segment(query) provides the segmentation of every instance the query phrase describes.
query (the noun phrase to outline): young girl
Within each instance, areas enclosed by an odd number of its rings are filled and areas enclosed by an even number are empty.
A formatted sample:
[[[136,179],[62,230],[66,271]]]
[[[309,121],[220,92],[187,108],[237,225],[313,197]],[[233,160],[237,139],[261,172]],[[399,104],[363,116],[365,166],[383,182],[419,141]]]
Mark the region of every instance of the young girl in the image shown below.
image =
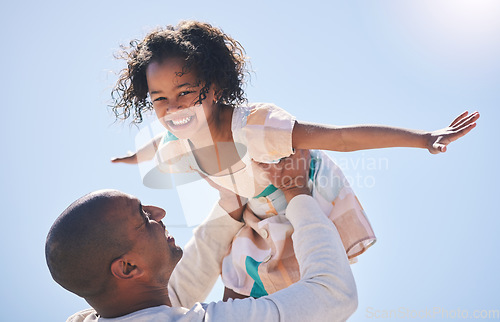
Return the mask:
[[[133,112],[134,122],[141,122],[143,112],[153,109],[162,125],[169,130],[132,155],[114,159],[113,162],[136,163],[156,156],[159,170],[170,173],[199,173],[221,191],[227,189],[248,200],[247,207],[253,211],[241,214],[242,199],[235,207],[225,206],[225,210],[237,220],[244,220],[245,225],[234,238],[232,245],[222,261],[222,279],[226,287],[225,298],[245,296],[259,297],[277,291],[299,280],[299,271],[290,238],[292,229],[284,214],[286,202],[281,191],[270,185],[258,167],[252,167],[252,161],[270,163],[294,153],[294,149],[311,149],[310,185],[313,195],[338,229],[348,257],[352,261],[374,243],[376,238],[361,206],[339,168],[320,150],[345,151],[390,147],[413,147],[426,148],[432,153],[445,152],[448,144],[469,132],[474,126],[480,114],[463,112],[449,127],[431,132],[404,129],[387,126],[361,125],[340,127],[302,122],[275,105],[266,103],[246,104],[243,90],[246,58],[243,47],[235,40],[209,24],[186,20],[177,26],[153,31],[142,40],[132,41],[122,57],[127,60],[128,67],[122,71],[113,93],[115,114],[119,118],[128,118]]]

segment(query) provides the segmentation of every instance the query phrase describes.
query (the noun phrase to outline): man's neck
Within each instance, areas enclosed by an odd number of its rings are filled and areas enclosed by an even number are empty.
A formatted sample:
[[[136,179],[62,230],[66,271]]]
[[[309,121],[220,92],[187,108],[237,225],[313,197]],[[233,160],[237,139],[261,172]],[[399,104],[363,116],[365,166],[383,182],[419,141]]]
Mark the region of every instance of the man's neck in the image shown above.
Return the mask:
[[[123,316],[137,311],[152,307],[163,305],[171,306],[171,304],[167,290],[161,290],[153,291],[149,290],[140,292],[142,291],[135,290],[115,292],[112,294],[108,294],[90,299],[86,298],[86,300],[95,310],[100,317],[107,318],[111,318]]]

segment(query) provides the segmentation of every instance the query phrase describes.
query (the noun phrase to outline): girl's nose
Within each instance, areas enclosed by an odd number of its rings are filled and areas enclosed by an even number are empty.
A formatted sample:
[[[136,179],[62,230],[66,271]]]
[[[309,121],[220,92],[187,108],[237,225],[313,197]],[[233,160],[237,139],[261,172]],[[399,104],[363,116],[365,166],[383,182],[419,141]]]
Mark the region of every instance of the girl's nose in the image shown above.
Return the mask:
[[[176,112],[184,108],[182,107],[184,106],[177,104],[173,103],[175,104],[169,104],[167,107],[167,114],[171,114]]]
[[[166,211],[163,209],[159,207],[153,206],[147,205],[149,206],[143,206],[143,207],[151,216],[155,221],[159,221],[166,216]]]

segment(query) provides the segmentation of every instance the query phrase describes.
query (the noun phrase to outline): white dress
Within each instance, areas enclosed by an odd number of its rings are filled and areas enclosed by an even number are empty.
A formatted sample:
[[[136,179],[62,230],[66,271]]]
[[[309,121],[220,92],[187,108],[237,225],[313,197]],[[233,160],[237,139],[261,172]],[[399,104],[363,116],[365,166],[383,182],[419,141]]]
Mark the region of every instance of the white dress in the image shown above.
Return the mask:
[[[283,193],[271,185],[265,185],[260,168],[252,166],[252,159],[258,162],[271,163],[292,154],[292,130],[295,123],[295,117],[273,104],[258,103],[234,108],[232,124],[233,139],[245,167],[228,175],[211,176],[201,170],[192,153],[188,140],[178,139],[170,133],[166,133],[159,147],[157,155],[159,168],[166,173],[202,173],[218,184],[248,199],[248,207],[253,211],[244,213],[245,225],[236,235],[226,257],[222,261],[222,279],[225,286],[240,294],[257,297],[273,293],[300,280],[300,274],[291,239],[293,228],[284,215],[287,204]],[[337,227],[349,260],[355,262],[357,256],[361,254],[377,240],[362,207],[339,167],[323,151],[311,150],[311,167],[309,184],[313,195],[323,211]]]

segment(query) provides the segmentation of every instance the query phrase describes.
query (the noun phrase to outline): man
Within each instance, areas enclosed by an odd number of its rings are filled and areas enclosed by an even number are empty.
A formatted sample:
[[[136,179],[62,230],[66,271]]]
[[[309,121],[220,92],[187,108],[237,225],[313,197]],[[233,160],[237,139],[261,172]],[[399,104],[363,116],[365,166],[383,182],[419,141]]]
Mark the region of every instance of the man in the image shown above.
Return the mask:
[[[286,215],[294,227],[293,242],[301,273],[301,280],[286,289],[258,299],[251,298],[206,304],[188,302],[190,297],[183,297],[183,279],[199,279],[201,291],[213,282],[213,271],[227,251],[233,237],[243,224],[234,213],[229,214],[221,210],[198,227],[185,253],[189,256],[189,246],[195,244],[201,266],[173,271],[182,256],[182,251],[165,229],[161,220],[165,215],[165,211],[158,207],[142,205],[137,198],[118,191],[106,190],[92,193],[81,198],[68,207],[55,222],[48,235],[46,245],[46,255],[48,266],[55,281],[70,291],[84,298],[94,308],[79,312],[71,317],[68,321],[104,321],[111,318],[115,321],[168,321],[172,320],[193,321],[305,321],[345,321],[357,307],[357,296],[354,280],[341,241],[334,225],[326,217],[312,198],[307,187],[307,168],[279,166],[268,166],[271,183],[283,190],[289,203]],[[289,161],[296,162],[305,154],[298,151]]]

